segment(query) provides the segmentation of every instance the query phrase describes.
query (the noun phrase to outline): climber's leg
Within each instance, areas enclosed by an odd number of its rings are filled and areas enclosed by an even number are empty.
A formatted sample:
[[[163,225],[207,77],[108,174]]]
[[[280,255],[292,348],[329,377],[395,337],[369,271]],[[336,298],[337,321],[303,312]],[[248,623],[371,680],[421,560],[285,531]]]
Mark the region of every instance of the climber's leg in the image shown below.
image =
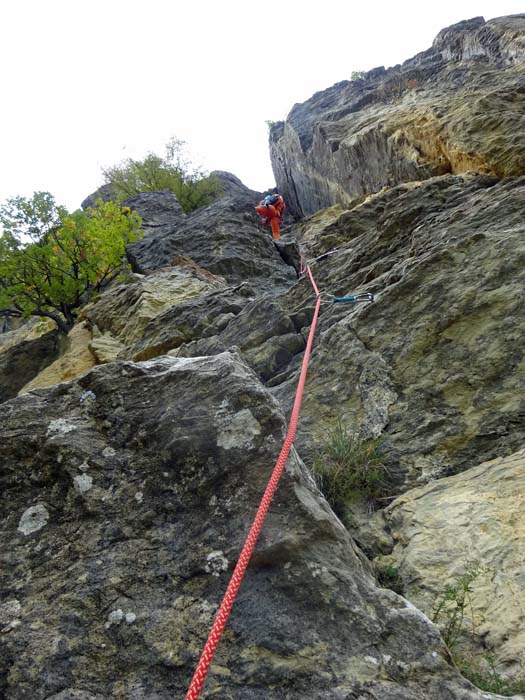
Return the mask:
[[[277,216],[272,217],[270,223],[271,223],[272,233],[272,237],[275,241],[276,240],[280,238],[280,229],[279,222],[280,218],[277,214]]]

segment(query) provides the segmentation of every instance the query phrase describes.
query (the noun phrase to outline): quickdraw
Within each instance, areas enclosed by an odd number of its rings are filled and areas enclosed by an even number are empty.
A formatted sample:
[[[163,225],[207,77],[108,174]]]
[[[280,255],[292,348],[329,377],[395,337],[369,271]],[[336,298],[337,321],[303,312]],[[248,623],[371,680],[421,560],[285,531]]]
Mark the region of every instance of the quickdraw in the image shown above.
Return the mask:
[[[307,268],[314,263],[318,262],[340,251],[337,247],[330,250],[313,259],[309,260],[304,263],[301,257],[301,265],[300,274],[301,276],[305,274]]]
[[[374,302],[375,298],[373,294],[369,292],[366,292],[357,294],[339,297],[331,294],[325,293],[321,293],[323,298],[321,303],[332,303],[349,302],[353,303],[366,302],[370,303]]]

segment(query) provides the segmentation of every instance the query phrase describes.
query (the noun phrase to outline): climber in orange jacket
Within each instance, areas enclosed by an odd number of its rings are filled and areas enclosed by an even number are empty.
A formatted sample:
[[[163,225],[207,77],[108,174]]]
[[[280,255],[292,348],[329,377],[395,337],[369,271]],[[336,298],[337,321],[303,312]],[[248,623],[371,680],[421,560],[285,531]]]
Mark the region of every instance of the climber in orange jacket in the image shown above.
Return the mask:
[[[263,219],[263,223],[270,223],[272,231],[272,237],[275,241],[280,238],[280,225],[285,209],[285,205],[283,197],[279,193],[276,187],[271,194],[266,196],[255,208],[257,212]]]

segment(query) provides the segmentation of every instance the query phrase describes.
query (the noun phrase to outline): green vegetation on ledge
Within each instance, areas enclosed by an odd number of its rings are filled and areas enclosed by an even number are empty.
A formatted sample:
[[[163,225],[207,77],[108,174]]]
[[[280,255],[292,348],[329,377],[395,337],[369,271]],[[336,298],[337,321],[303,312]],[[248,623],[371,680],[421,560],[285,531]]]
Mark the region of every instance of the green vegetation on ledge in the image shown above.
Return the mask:
[[[143,160],[126,159],[121,163],[102,171],[106,182],[111,186],[114,199],[121,202],[140,193],[167,190],[174,192],[184,212],[188,213],[213,201],[222,193],[221,185],[217,178],[206,175],[202,169],[193,165],[185,154],[185,142],[174,138],[166,144],[164,157],[149,152]]]
[[[483,571],[483,567],[478,564],[470,564],[462,575],[446,588],[444,592],[436,601],[432,617],[432,621],[440,626],[443,638],[449,649],[458,668],[465,677],[478,688],[485,691],[505,696],[513,696],[525,692],[525,678],[509,678],[498,672],[496,660],[492,654],[478,654],[466,653],[461,647],[462,638],[467,630],[467,623],[471,628],[472,633],[476,633],[476,624],[474,610],[475,591],[474,584]]]
[[[381,440],[363,440],[348,429],[339,418],[334,428],[328,431],[326,439],[313,460],[312,470],[317,479],[319,487],[336,513],[342,515],[351,502],[361,497],[369,503],[385,495],[387,471],[384,460]]]

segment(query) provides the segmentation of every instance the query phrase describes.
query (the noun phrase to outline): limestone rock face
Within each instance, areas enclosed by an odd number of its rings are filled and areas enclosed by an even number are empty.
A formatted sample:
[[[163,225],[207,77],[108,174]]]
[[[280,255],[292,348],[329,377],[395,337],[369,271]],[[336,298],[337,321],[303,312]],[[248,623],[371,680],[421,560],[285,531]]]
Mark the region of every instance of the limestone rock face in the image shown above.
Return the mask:
[[[285,309],[282,304],[268,296],[246,302],[238,314],[233,317],[224,328],[216,328],[214,333],[182,345],[176,351],[177,356],[196,356],[221,352],[233,346],[237,347],[242,353],[245,359],[265,382],[289,365],[292,358],[303,353],[306,343],[301,330],[306,317],[300,316],[296,318]]]
[[[214,203],[196,210],[185,217],[175,216],[166,220],[156,229],[146,228],[147,233],[141,241],[128,246],[128,255],[136,272],[147,272],[172,264],[175,257],[182,255],[187,256],[212,273],[224,277],[229,284],[237,284],[247,279],[261,289],[283,289],[294,279],[295,274],[292,268],[282,264],[282,260],[267,230],[263,230],[254,209],[263,195],[247,188],[234,176],[228,173],[212,173],[222,182],[223,194]],[[139,202],[135,202],[137,212],[142,215],[143,209]]]
[[[72,329],[63,343],[64,347],[59,357],[40,372],[20,389],[18,393],[25,393],[33,389],[51,386],[61,382],[65,382],[75,378],[86,372],[96,364],[89,347],[91,336],[90,332],[85,323],[79,323]]]
[[[427,615],[432,616],[448,585],[454,585],[468,571],[478,570],[471,584],[471,592],[463,633],[477,649],[495,655],[499,668],[505,667],[509,673],[521,676],[525,660],[525,449],[517,453],[471,468],[467,472],[437,481],[422,488],[413,490],[394,501],[383,513],[384,524],[393,539],[393,552],[383,559],[398,568],[406,594]],[[446,626],[447,617],[439,620]]]
[[[156,231],[162,232],[167,227],[175,225],[177,221],[183,221],[186,216],[175,194],[169,190],[157,192],[149,192],[141,193],[125,201],[122,205],[127,206],[138,212],[142,219],[142,227],[146,234]]]
[[[9,700],[166,700],[183,695],[281,444],[292,405],[316,298],[307,277],[298,278],[299,260],[310,261],[323,300],[294,450],[211,670],[203,697],[242,700],[488,700],[492,695],[474,689],[458,676],[436,627],[408,601],[375,585],[371,561],[398,568],[408,596],[430,615],[441,590],[465,570],[467,551],[483,566],[474,583],[476,631],[468,644],[493,650],[508,674],[519,675],[523,660],[523,447],[525,443],[525,239],[523,155],[523,15],[484,22],[480,17],[441,31],[431,50],[392,70],[375,69],[362,80],[340,84],[295,107],[286,124],[274,127],[272,146],[277,175],[289,187],[286,198],[296,214],[332,205],[293,225],[277,244],[258,225],[254,207],[260,197],[229,173],[218,173],[224,194],[209,206],[185,216],[171,193],[142,194],[130,203],[143,217],[146,236],[128,249],[135,272],[84,307],[60,358],[12,398],[19,386],[8,388],[0,410],[0,697]],[[389,507],[352,525],[361,552],[316,488],[306,468],[338,418],[362,438],[382,437],[389,474]],[[11,373],[19,344],[0,336],[0,382]],[[333,303],[333,297],[367,291],[375,294],[373,305]]]
[[[443,178],[421,186],[414,185],[378,196],[348,212],[335,208],[301,224],[296,231],[312,257],[338,244],[342,252],[318,265],[323,289],[338,294],[363,287],[363,280],[374,280],[369,288],[396,298],[396,324],[392,326],[390,302],[372,309],[349,307],[322,307],[321,334],[316,343],[298,442],[303,450],[320,441],[337,414],[353,422],[366,435],[387,434],[394,448],[400,480],[427,479],[465,466],[480,448],[488,458],[520,444],[522,433],[505,427],[521,421],[519,402],[513,384],[522,381],[522,368],[514,359],[520,351],[520,276],[499,268],[490,273],[499,246],[506,245],[507,255],[520,268],[520,188],[515,184],[498,187],[495,178]],[[290,407],[296,380],[295,368],[301,359],[313,302],[307,281],[300,281],[282,297],[259,297],[250,285],[221,289],[205,288],[204,293],[182,297],[173,284],[181,273],[175,267],[169,272],[156,272],[138,282],[112,290],[85,312],[96,334],[90,345],[100,363],[117,358],[143,360],[171,351],[180,357],[215,354],[236,345],[250,365],[271,386],[287,411]],[[495,288],[504,277],[506,285],[493,300],[504,305],[483,333],[493,339],[480,345],[474,336],[475,357],[467,360],[462,338],[447,334],[443,351],[434,356],[428,352],[445,321],[440,314],[460,316],[472,300],[485,259]],[[498,403],[486,410],[488,397],[493,394],[492,379],[485,377],[485,366],[495,361],[495,346],[508,378],[506,386],[497,388]],[[478,230],[472,255],[461,255],[456,266],[451,265],[447,252],[450,240],[471,240],[473,228]],[[464,412],[469,398],[463,387],[476,384],[478,397],[487,396]],[[448,289],[445,296],[427,269],[430,249],[434,251],[433,271]],[[376,351],[370,352],[353,336],[356,331],[359,338],[373,333]],[[410,283],[408,292],[398,284],[408,271],[426,281]],[[497,320],[503,315],[516,333],[500,335]],[[412,286],[419,285],[423,306],[413,307]],[[494,295],[482,295],[473,303],[486,309]],[[452,235],[440,236],[440,227],[451,217]],[[424,382],[420,376],[419,368],[423,359],[428,369]],[[483,232],[501,229],[501,234],[493,240]],[[402,330],[421,327],[413,339]],[[427,427],[420,433],[413,428],[418,419]],[[449,309],[451,297],[458,298],[460,304]],[[372,262],[367,262],[367,250],[373,249]],[[397,239],[396,250],[391,249],[391,239]],[[442,216],[435,221],[436,210],[442,210]],[[188,281],[182,275],[183,293]],[[514,226],[513,238],[505,241]],[[167,291],[161,301],[163,284]],[[456,377],[452,386],[448,376]]]
[[[338,415],[367,437],[384,436],[392,449],[392,469],[406,485],[450,474],[483,461],[512,453],[525,444],[525,416],[522,399],[525,385],[523,290],[525,284],[523,203],[525,195],[525,177],[500,181],[484,176],[444,176],[424,183],[394,187],[341,215],[317,234],[315,244],[304,246],[305,257],[313,258],[336,247],[339,252],[311,266],[322,292],[340,295],[368,290],[377,295],[372,305],[330,304],[323,305],[319,331],[311,364],[297,443],[304,458],[313,442],[319,444]],[[290,409],[301,356],[297,356],[274,384],[274,392],[287,413]],[[306,278],[293,287],[279,302],[286,308],[305,311],[313,305],[313,294]]]
[[[431,49],[392,69],[377,68],[360,79],[341,82],[294,107],[284,123],[277,123],[271,131],[270,143],[272,162],[278,185],[284,194],[290,210],[298,216],[311,214],[319,209],[338,203],[348,205],[353,197],[378,191],[383,187],[449,173],[458,174],[473,170],[503,177],[525,175],[525,14],[485,21],[481,18],[462,22],[439,33]]]
[[[165,700],[183,695],[284,435],[284,420],[277,404],[237,354],[225,353],[213,357],[160,359],[143,363],[114,362],[94,369],[79,380],[32,392],[0,405],[0,469],[2,541],[0,575],[0,693],[7,700],[128,698]],[[296,454],[289,462],[223,641],[212,667],[205,696],[254,700],[259,697],[334,700],[360,696],[408,700],[480,700],[491,696],[471,689],[447,662],[442,640],[428,619],[396,594],[375,587],[366,562],[315,489]]]
[[[229,325],[233,318],[242,312],[245,306],[254,300],[255,291],[250,284],[245,283],[189,299],[167,309],[147,325],[142,336],[130,347],[130,356],[136,360],[148,359],[157,355],[166,353],[194,341],[216,336]]]
[[[83,310],[82,317],[87,319],[93,335],[90,347],[99,363],[118,359],[128,359],[134,355],[133,347],[146,337],[150,339],[150,332],[145,329],[168,310],[177,307],[186,301],[224,287],[225,283],[224,279],[211,274],[188,259],[178,258],[176,267],[145,276],[136,275],[136,281],[115,286],[102,295],[96,302]]]
[[[50,331],[35,338],[21,340],[17,343],[14,338],[12,345],[6,337],[5,343],[0,346],[0,403],[17,395],[18,391],[48,365],[58,357],[60,350],[60,340],[57,331]],[[26,334],[25,329],[20,329],[7,334],[24,338]]]
[[[335,207],[299,224],[295,230],[306,260],[337,248],[339,252],[312,266],[322,292],[338,295],[369,289],[378,296],[373,306],[323,305],[296,444],[305,458],[320,443],[338,415],[367,437],[384,436],[391,448],[393,474],[400,489],[466,468],[477,462],[517,450],[525,441],[522,395],[525,384],[523,294],[523,219],[524,177],[501,182],[490,176],[447,176],[401,186],[369,198],[348,211]],[[99,363],[119,359],[145,360],[169,352],[180,357],[211,355],[236,347],[289,414],[315,299],[307,279],[295,281],[285,293],[266,295],[250,282],[228,287],[211,275],[178,265],[110,290],[84,312],[94,335],[90,346]]]

